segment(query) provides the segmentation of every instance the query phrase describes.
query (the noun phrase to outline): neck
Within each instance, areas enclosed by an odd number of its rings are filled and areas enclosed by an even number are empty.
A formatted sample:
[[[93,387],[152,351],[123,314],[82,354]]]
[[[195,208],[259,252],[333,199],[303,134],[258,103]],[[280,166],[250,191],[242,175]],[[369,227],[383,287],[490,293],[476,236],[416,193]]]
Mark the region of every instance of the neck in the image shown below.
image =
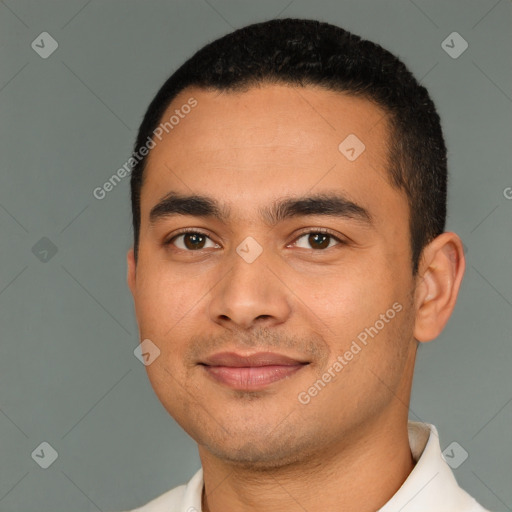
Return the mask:
[[[319,511],[368,512],[378,510],[395,494],[413,469],[414,465],[408,441],[407,418],[400,417],[398,423],[395,415],[394,421],[385,421],[381,417],[377,426],[365,426],[336,445],[330,445],[329,450],[305,461],[288,466],[263,470],[237,466],[218,459],[201,447],[199,448],[204,480],[203,512],[262,512],[270,510],[274,512]]]

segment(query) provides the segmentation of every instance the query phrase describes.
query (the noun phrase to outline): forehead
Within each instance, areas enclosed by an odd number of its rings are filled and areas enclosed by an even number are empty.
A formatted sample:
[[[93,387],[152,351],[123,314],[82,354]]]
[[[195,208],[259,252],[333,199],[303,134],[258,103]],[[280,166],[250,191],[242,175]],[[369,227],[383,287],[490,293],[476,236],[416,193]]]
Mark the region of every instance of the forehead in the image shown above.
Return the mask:
[[[302,88],[283,85],[267,84],[242,92],[220,91],[208,91],[196,88],[185,89],[171,103],[162,117],[161,126],[171,119],[172,125],[163,130],[163,140],[174,144],[173,153],[176,158],[183,156],[180,149],[194,150],[198,157],[212,149],[218,152],[224,149],[231,151],[239,146],[257,145],[273,147],[290,148],[294,155],[303,154],[311,160],[318,156],[313,150],[321,145],[338,157],[338,145],[346,135],[353,134],[365,142],[368,150],[377,151],[383,148],[388,136],[387,117],[380,107],[366,99],[311,86]],[[157,146],[151,153],[149,161],[166,155],[166,145],[157,142]],[[192,110],[186,106],[192,98],[198,103]]]
[[[235,207],[229,210],[242,214],[278,195],[303,195],[308,192],[337,190],[361,203],[372,203],[371,196],[380,195],[380,200],[403,201],[403,196],[390,186],[387,172],[388,120],[383,110],[368,100],[316,87],[294,87],[283,85],[265,85],[242,92],[222,92],[191,88],[184,90],[175,98],[162,117],[162,123],[169,121],[173,115],[172,123],[161,124],[161,140],[154,138],[156,145],[150,152],[146,166],[141,203],[143,223],[152,205],[173,189],[179,192],[214,196]],[[185,108],[191,101],[196,103],[193,108]]]

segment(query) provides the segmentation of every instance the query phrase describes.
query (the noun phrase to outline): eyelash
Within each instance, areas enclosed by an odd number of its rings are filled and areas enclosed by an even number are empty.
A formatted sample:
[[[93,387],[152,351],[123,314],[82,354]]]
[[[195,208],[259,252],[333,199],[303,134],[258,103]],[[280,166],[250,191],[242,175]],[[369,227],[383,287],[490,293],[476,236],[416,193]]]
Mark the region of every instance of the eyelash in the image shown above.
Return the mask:
[[[328,235],[332,238],[338,242],[338,245],[345,245],[348,243],[337,236],[327,228],[318,228],[314,229],[310,229],[307,231],[302,232],[298,234],[294,241],[295,242],[303,236],[309,234],[321,234]],[[164,246],[173,245],[173,241],[178,237],[184,234],[196,234],[200,235],[205,236],[211,239],[207,233],[199,230],[191,229],[184,228],[176,233],[170,238],[164,242]],[[181,249],[175,246],[175,249],[180,250],[186,252],[199,252],[202,250],[200,249],[196,251]],[[325,249],[310,249],[313,251],[318,252],[325,251],[332,247],[329,247]]]

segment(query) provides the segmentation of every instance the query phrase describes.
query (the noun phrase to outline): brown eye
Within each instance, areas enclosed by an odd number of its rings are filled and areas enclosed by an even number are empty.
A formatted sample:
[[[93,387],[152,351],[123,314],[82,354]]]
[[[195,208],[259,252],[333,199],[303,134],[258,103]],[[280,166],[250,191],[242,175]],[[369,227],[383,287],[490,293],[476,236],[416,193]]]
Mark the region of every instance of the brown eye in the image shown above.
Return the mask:
[[[168,241],[165,245],[173,245],[182,250],[189,251],[194,251],[201,250],[207,247],[205,245],[209,239],[211,243],[211,241],[207,235],[203,233],[195,231],[186,231],[188,232],[183,232],[175,236]],[[217,246],[212,241],[213,247]]]
[[[336,240],[341,245],[343,241],[331,234],[326,232],[316,231],[309,231],[311,232],[304,233],[296,239],[299,240],[307,236],[307,241],[308,247],[304,247],[302,248],[310,249],[323,250],[328,248],[332,246],[331,243],[332,240]],[[298,245],[296,241],[294,245]]]

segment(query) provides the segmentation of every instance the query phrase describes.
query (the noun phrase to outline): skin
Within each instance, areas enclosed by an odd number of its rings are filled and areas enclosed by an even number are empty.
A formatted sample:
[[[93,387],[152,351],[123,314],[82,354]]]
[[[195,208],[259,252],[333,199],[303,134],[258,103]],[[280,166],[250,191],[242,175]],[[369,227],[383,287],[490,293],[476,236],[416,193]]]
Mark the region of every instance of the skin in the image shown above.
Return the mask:
[[[461,239],[449,231],[437,237],[424,249],[418,275],[412,276],[407,200],[404,192],[391,186],[387,176],[386,145],[389,135],[388,120],[380,108],[367,100],[310,86],[301,89],[283,85],[266,85],[236,94],[187,88],[172,102],[163,120],[193,96],[199,105],[151,150],[142,190],[139,259],[135,265],[133,249],[127,251],[128,283],[133,296],[141,340],[150,338],[162,354],[146,368],[153,389],[168,412],[197,443],[206,481],[203,508],[212,512],[241,511],[373,511],[384,505],[400,487],[414,466],[408,442],[407,421],[417,343],[434,339],[442,330],[452,313],[465,267]],[[239,392],[211,379],[197,362],[218,351],[260,351],[268,350],[309,362],[298,372],[259,391]],[[281,198],[321,192],[342,192],[371,213],[372,227],[352,219],[321,216],[291,218],[271,227],[259,216],[259,209]],[[171,191],[208,196],[231,208],[229,221],[183,215],[168,217],[150,226],[149,210]],[[349,347],[358,334],[372,325],[397,302],[403,307],[306,406],[297,399],[298,393],[308,390]],[[181,228],[199,229],[208,235],[201,250],[187,248],[183,235],[167,246],[163,243]],[[348,134],[356,134],[367,148],[355,161],[349,161],[337,148]],[[259,257],[249,264],[235,250],[250,235],[263,249]],[[328,249],[308,242],[308,233],[326,227],[345,244],[328,237]]]

